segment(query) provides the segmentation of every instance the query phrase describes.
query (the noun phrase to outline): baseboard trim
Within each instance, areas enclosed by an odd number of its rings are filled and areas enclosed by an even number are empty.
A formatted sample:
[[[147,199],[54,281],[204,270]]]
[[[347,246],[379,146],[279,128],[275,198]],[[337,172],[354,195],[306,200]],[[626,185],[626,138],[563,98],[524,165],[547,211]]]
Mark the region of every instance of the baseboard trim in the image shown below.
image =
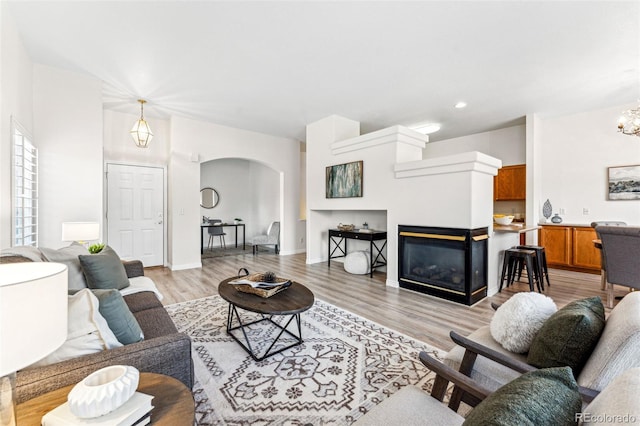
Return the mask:
[[[202,268],[202,264],[201,262],[197,262],[197,263],[186,264],[176,265],[168,264],[169,269],[173,271],[184,270],[189,269]]]

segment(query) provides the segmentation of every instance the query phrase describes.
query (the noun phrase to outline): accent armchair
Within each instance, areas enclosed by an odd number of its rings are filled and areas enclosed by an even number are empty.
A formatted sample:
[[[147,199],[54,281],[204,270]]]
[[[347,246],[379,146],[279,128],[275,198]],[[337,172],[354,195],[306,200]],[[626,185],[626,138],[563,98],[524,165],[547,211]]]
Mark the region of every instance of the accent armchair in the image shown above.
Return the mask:
[[[597,343],[577,377],[576,381],[586,395],[594,396],[603,389],[616,377],[631,368],[640,367],[640,292],[634,292],[624,297],[609,314]],[[453,331],[449,335],[457,345],[445,357],[444,362],[449,366],[467,375],[489,390],[495,390],[526,372],[536,370],[532,365],[527,364],[527,354],[516,354],[505,349],[491,336],[490,325],[482,327],[465,337]]]
[[[602,253],[605,264],[607,288],[607,306],[612,309],[614,300],[613,291],[613,285],[621,285],[636,289],[640,289],[640,264],[639,260],[640,248],[640,227],[602,226],[597,226],[596,231],[600,234],[600,238],[602,242]]]
[[[280,222],[274,220],[269,226],[266,235],[261,235],[255,236],[252,240],[253,252],[254,256],[258,251],[258,246],[274,246],[276,254],[279,254],[279,244],[280,226]]]

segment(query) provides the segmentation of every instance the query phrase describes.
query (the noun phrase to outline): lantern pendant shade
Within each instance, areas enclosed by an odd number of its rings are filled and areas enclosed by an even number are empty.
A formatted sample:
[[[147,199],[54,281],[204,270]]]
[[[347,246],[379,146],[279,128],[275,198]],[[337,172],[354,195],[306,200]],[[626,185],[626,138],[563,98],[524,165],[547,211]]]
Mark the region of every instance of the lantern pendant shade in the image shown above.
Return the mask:
[[[131,135],[136,145],[141,148],[146,148],[152,139],[153,138],[153,134],[148,123],[143,116],[143,106],[146,101],[142,100],[138,100],[141,105],[141,115],[140,119],[135,122],[130,132]]]

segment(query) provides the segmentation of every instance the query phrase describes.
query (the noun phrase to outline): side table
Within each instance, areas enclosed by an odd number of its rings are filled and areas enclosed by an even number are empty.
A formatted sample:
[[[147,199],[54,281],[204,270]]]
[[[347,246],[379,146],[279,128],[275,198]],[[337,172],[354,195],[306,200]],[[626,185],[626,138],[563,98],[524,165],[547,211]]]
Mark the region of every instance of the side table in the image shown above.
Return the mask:
[[[153,396],[152,404],[154,408],[151,412],[151,424],[172,426],[176,425],[193,425],[195,418],[195,405],[191,391],[181,382],[174,378],[160,374],[140,372],[138,391]],[[75,385],[70,385],[39,396],[20,404],[16,406],[17,416],[17,424],[21,426],[40,426],[42,417],[49,411],[66,402],[68,394]]]

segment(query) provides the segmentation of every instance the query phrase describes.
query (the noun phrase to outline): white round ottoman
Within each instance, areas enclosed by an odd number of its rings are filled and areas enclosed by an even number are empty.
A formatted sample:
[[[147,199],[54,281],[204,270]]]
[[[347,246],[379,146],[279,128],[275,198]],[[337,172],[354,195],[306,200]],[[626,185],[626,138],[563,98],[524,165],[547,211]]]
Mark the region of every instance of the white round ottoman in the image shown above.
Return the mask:
[[[366,274],[370,273],[370,253],[367,251],[355,251],[347,255],[344,262],[344,267],[345,271],[354,274]]]

